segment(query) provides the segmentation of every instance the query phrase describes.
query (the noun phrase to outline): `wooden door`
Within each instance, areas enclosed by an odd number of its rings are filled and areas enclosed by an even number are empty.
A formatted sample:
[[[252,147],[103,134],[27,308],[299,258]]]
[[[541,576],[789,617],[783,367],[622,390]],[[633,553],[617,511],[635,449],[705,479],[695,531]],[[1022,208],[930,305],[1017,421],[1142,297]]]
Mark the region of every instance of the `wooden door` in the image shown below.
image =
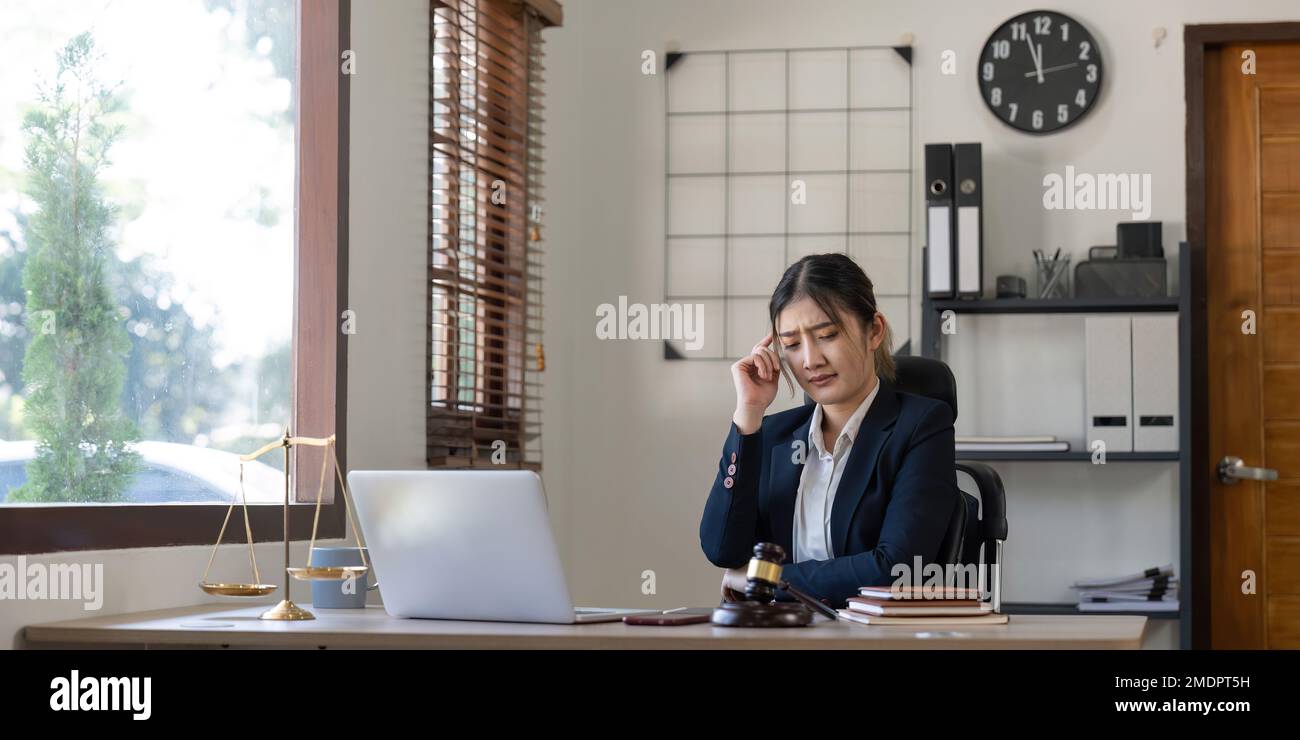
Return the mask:
[[[1205,57],[1205,130],[1207,338],[1209,460],[1194,463],[1212,468],[1225,456],[1240,457],[1244,465],[1277,471],[1277,481],[1243,480],[1229,486],[1212,473],[1209,491],[1211,646],[1215,648],[1300,648],[1300,43],[1258,42],[1207,47]],[[1255,573],[1254,594],[1243,592],[1249,573]]]

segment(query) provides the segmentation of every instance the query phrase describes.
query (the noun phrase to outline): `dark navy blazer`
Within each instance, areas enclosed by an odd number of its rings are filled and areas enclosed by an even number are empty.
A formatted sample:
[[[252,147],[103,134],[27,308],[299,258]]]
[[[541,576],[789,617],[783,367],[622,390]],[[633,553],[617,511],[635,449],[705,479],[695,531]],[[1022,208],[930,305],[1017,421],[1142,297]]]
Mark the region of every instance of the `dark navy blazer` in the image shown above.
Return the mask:
[[[701,546],[709,561],[718,567],[745,568],[757,542],[774,542],[787,552],[781,577],[796,588],[839,608],[864,585],[892,585],[891,569],[897,562],[911,565],[918,554],[924,563],[934,562],[960,493],[956,483],[953,413],[944,402],[894,390],[884,380],[858,431],[832,502],[830,560],[793,563],[793,521],[802,465],[798,460],[817,453],[808,442],[814,404],[766,416],[757,432],[743,436],[733,422],[724,444],[719,469],[705,506],[700,527]],[[791,599],[780,590],[778,599]]]

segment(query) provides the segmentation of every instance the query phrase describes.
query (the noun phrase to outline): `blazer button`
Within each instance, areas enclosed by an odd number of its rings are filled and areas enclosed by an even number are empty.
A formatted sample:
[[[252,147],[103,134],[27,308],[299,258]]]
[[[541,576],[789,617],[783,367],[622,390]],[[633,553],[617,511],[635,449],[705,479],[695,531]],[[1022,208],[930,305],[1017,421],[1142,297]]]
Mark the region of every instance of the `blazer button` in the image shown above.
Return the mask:
[[[737,453],[733,451],[730,456],[730,462],[735,463],[737,459]]]
[[[734,486],[734,481],[732,477],[729,476],[724,479],[723,484],[725,488],[730,489]]]
[[[732,464],[728,466],[727,471],[728,475],[735,475],[736,471],[736,465]]]

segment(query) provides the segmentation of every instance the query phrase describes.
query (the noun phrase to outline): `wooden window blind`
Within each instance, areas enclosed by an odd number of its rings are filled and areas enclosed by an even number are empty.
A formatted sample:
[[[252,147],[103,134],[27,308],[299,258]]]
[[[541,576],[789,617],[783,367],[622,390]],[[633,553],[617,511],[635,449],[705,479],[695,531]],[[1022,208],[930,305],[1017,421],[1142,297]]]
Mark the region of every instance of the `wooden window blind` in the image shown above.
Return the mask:
[[[556,19],[543,17],[535,4],[506,0],[432,0],[431,11],[430,197],[431,203],[428,358],[427,463],[435,468],[513,467],[541,469],[540,379],[545,365],[542,337],[541,223],[542,123],[542,28]]]

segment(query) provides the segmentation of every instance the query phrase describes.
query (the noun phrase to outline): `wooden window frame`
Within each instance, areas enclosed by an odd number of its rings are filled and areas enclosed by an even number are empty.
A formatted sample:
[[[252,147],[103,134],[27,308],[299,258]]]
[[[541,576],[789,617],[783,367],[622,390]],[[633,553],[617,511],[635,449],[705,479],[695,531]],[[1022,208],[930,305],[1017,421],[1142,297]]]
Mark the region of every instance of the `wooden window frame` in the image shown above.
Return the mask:
[[[347,337],[340,330],[340,306],[347,306],[349,76],[341,73],[341,55],[350,45],[350,0],[296,0],[298,121],[294,131],[297,151],[292,402],[294,433],[309,436],[337,434],[339,463],[345,469]],[[229,504],[0,506],[0,555],[213,544]],[[282,505],[258,505],[248,507],[255,542],[280,541],[284,536]],[[296,509],[300,511],[314,505],[320,450],[302,456],[306,479],[297,475]],[[318,540],[344,537],[345,514],[338,491],[322,508]],[[312,534],[312,517],[301,513],[290,517],[290,539],[306,541]]]

